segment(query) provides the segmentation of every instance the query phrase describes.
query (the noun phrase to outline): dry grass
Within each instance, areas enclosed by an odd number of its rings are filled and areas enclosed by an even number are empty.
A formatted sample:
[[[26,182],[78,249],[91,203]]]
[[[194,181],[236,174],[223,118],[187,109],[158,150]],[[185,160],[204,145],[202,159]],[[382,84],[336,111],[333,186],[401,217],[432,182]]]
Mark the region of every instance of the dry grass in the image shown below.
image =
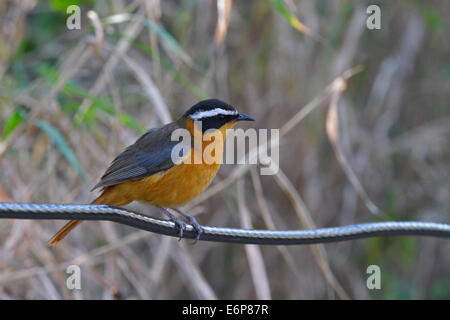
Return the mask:
[[[223,166],[212,187],[185,208],[203,224],[234,227],[289,229],[334,226],[381,219],[449,221],[450,167],[449,121],[450,117],[450,45],[445,31],[449,29],[450,6],[445,2],[382,2],[382,30],[370,31],[365,28],[365,5],[349,1],[194,1],[100,1],[93,5],[82,5],[82,30],[69,31],[65,27],[66,13],[39,1],[0,1],[0,201],[86,203],[96,196],[89,192],[113,157],[148,128],[169,122],[203,97],[220,97],[258,120],[251,126],[280,129],[280,172],[274,176],[259,176],[255,166]],[[85,223],[56,248],[46,247],[47,240],[61,226],[61,222],[0,220],[0,299],[165,299],[266,298],[291,299],[314,298],[450,298],[450,243],[441,239],[397,237],[312,246],[291,247],[247,246],[200,242],[195,245],[106,222]],[[366,290],[366,267],[377,263],[382,269],[382,291]],[[68,291],[65,270],[70,263],[81,265],[82,290]],[[158,210],[132,204],[153,215]]]

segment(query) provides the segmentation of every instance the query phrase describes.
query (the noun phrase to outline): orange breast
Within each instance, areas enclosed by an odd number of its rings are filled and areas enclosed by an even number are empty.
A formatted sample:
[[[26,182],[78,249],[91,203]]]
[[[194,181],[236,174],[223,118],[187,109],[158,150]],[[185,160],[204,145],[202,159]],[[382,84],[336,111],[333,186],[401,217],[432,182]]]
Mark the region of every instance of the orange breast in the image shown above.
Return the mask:
[[[153,204],[165,207],[173,207],[180,206],[192,200],[204,191],[210,184],[218,171],[220,164],[209,165],[197,164],[181,164],[170,169],[165,173],[143,179],[138,183],[143,189],[139,199]]]
[[[194,153],[200,153],[201,158],[205,149],[210,143],[214,143],[214,141],[203,143],[201,148],[193,148],[189,156],[193,159],[190,164],[183,163],[175,166],[164,172],[160,172],[140,180],[128,181],[121,183],[117,185],[105,188],[104,193],[99,199],[99,203],[115,205],[124,205],[135,200],[144,201],[154,205],[166,207],[175,207],[183,205],[196,197],[200,194],[209,186],[220,167],[220,163],[205,164],[207,163],[193,164]],[[232,127],[235,123],[229,123],[221,128],[220,130],[224,141],[226,136],[226,130]],[[222,160],[223,148],[223,143],[217,143],[214,149]],[[193,132],[197,129],[189,126],[188,128]]]

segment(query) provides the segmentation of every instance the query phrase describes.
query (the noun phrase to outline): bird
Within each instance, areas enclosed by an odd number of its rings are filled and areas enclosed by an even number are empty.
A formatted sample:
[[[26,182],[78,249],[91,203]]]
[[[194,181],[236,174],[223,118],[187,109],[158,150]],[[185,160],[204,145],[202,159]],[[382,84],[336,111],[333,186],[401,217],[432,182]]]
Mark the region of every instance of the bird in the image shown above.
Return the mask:
[[[186,153],[180,152],[182,159],[192,159],[197,156],[203,157],[203,152],[210,143],[214,143],[215,139],[210,137],[216,134],[222,134],[223,140],[218,139],[214,149],[215,157],[222,158],[227,131],[240,121],[256,121],[252,117],[238,112],[233,106],[218,99],[206,99],[197,103],[190,108],[177,120],[157,128],[153,128],[149,130],[128,147],[113,160],[99,181],[91,190],[101,189],[101,194],[91,204],[98,204],[116,206],[124,206],[136,200],[159,208],[178,228],[179,236],[181,240],[185,220],[192,225],[196,234],[197,241],[203,231],[196,219],[178,208],[191,201],[203,192],[212,182],[220,167],[220,162],[214,161],[177,161],[173,161],[172,152],[180,140],[173,141],[172,134],[178,129],[185,129],[195,139],[196,135],[202,137],[202,142],[200,146],[191,143]],[[59,230],[47,243],[51,246],[55,246],[71,231],[83,221],[72,220]],[[169,209],[173,210],[183,216],[184,221],[172,214]]]

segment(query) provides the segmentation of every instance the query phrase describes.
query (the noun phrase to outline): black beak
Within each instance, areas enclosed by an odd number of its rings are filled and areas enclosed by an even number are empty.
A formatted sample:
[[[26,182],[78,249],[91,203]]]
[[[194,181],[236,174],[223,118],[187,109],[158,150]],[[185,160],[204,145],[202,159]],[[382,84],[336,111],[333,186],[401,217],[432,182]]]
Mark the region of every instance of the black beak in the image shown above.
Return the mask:
[[[255,119],[247,115],[243,114],[239,114],[237,118],[236,117],[235,121],[255,121]]]

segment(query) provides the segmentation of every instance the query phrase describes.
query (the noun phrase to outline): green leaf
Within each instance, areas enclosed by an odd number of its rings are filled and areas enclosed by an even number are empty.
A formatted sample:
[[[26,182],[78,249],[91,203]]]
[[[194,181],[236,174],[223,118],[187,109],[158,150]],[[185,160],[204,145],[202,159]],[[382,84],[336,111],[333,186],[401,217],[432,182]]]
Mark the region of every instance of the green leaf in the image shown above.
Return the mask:
[[[179,55],[184,62],[190,64],[193,62],[189,56],[183,49],[176,39],[163,27],[148,20],[149,19],[144,19],[143,22],[144,26],[152,31],[154,31],[158,37],[162,39],[168,46],[172,50]],[[120,23],[131,20],[135,17],[130,14],[117,14],[105,18],[103,21],[108,24],[115,24]]]
[[[63,90],[63,92],[70,95],[73,95],[88,99],[92,101],[93,105],[102,109],[106,111],[111,114],[113,109],[112,105],[111,105],[107,99],[100,98],[96,96],[91,94],[91,93],[72,82],[68,82],[64,85]]]
[[[86,4],[91,5],[95,2],[92,0],[51,0],[49,1],[50,5],[54,10],[59,11],[66,13],[67,8],[71,5],[75,5],[80,6]]]
[[[435,11],[430,7],[423,7],[422,14],[425,21],[429,27],[434,29],[438,29],[442,28],[443,24],[443,22],[441,16]]]
[[[40,120],[31,120],[32,123],[44,131],[52,140],[63,155],[71,165],[77,172],[84,182],[86,179],[86,175],[83,169],[77,159],[74,153],[64,137],[55,127],[48,123],[44,121]]]
[[[273,4],[279,13],[288,21],[291,26],[300,32],[301,32],[307,35],[312,35],[312,34],[309,28],[308,28],[294,16],[284,4],[282,0],[271,0]]]
[[[187,63],[191,63],[191,60],[187,53],[184,51],[175,38],[161,26],[154,23],[153,23],[147,19],[144,20],[144,25],[149,29],[155,32],[160,38],[166,42],[171,49],[175,52]]]
[[[137,122],[131,117],[124,113],[120,113],[117,115],[119,120],[125,125],[132,128],[136,129],[138,132],[143,133],[146,131],[146,128]]]
[[[2,134],[3,139],[6,139],[8,135],[12,133],[17,126],[23,121],[23,118],[21,112],[17,110],[15,110],[9,118],[6,123],[3,132],[3,136]]]
[[[65,83],[62,89],[62,93],[70,97],[73,96],[84,98],[91,100],[92,104],[88,109],[81,113],[79,109],[79,104],[77,104],[77,111],[79,115],[74,121],[75,127],[83,123],[88,124],[96,119],[96,113],[97,109],[100,109],[111,115],[115,115],[115,111],[111,103],[106,99],[100,98],[92,94],[72,81],[68,81],[70,82]],[[55,68],[46,64],[42,64],[37,68],[37,72],[47,81],[51,84],[55,84],[59,76],[59,75]]]

